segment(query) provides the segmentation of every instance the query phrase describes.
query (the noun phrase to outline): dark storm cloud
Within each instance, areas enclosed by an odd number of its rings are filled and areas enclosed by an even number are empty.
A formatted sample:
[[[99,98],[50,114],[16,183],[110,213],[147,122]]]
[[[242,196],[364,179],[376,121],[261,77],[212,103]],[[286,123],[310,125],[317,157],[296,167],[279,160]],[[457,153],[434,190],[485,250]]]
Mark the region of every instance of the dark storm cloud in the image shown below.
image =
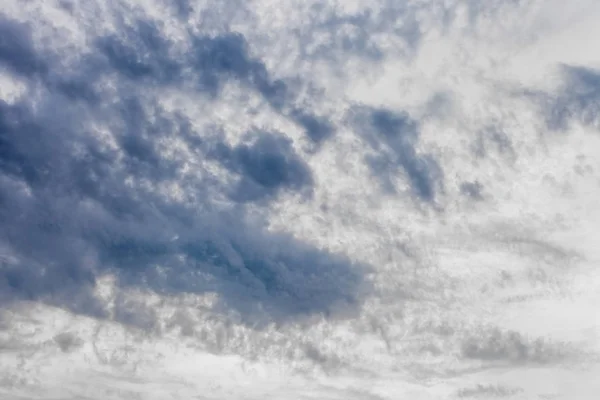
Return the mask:
[[[146,84],[181,85],[182,70],[191,66],[202,88],[213,89],[216,96],[223,79],[239,79],[260,92],[274,108],[288,101],[262,63],[248,56],[246,40],[236,35],[195,38],[191,64],[170,58],[171,45],[151,22],[139,21],[115,35],[96,39],[98,54],[83,55],[72,66],[48,49],[39,52],[32,43],[30,27],[3,18],[0,27],[19,43],[19,47],[0,41],[0,62],[14,74],[42,83],[28,87],[36,96],[24,95],[14,103],[0,102],[0,248],[0,291],[3,302],[19,297],[49,302],[80,312],[103,315],[106,307],[93,293],[98,275],[109,271],[117,275],[120,287],[145,287],[165,294],[219,292],[223,306],[246,314],[261,309],[276,318],[290,318],[303,313],[327,312],[339,302],[357,307],[362,297],[362,270],[345,257],[314,248],[292,237],[267,230],[262,222],[247,218],[245,206],[251,201],[262,207],[284,190],[311,192],[312,176],[309,168],[282,134],[251,131],[249,143],[232,146],[222,142],[216,153],[203,133],[195,131],[184,116],[162,109],[154,92],[146,89]],[[164,144],[177,136],[198,159],[199,176],[183,173],[187,160],[180,155],[165,157]],[[136,307],[122,301],[116,314],[122,321],[151,327],[152,314],[130,315]],[[213,162],[238,178],[232,186],[201,168],[202,162]],[[191,200],[175,200],[157,187],[164,183],[179,183]],[[110,78],[110,90],[96,85],[100,77]],[[220,206],[217,199],[229,196],[233,207]],[[305,124],[313,130],[325,129],[309,120]],[[98,133],[98,128],[111,138],[110,142]]]
[[[438,164],[431,156],[418,154],[415,148],[417,144],[419,136],[418,124],[405,113],[397,113],[384,109],[370,109],[365,107],[354,110],[353,118],[359,132],[374,151],[374,155],[367,156],[367,162],[374,176],[379,179],[386,189],[395,193],[396,189],[393,181],[399,170],[403,171],[407,178],[414,194],[423,201],[433,201],[435,197],[435,191],[441,177],[441,170]]]

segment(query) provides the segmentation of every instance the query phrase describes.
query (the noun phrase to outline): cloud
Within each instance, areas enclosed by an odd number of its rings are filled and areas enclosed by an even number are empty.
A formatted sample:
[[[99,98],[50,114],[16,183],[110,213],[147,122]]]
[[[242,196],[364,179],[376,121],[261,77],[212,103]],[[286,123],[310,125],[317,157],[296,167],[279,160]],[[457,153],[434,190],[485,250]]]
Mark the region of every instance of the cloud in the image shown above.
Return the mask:
[[[494,398],[511,397],[524,391],[523,389],[501,385],[487,385],[479,384],[474,387],[468,388],[464,388],[457,391],[457,396],[460,398]]]
[[[294,33],[298,40],[299,50],[303,60],[325,60],[332,66],[340,66],[345,64],[348,60],[357,59],[374,64],[382,61],[391,55],[412,56],[419,47],[422,36],[421,28],[410,5],[384,2],[375,8],[368,8],[349,12],[345,12],[338,7],[329,7],[324,3],[314,4],[307,13],[306,20],[311,21],[310,29],[297,29]]]
[[[364,107],[353,110],[353,121],[358,132],[366,141],[375,154],[367,156],[366,160],[374,176],[380,180],[384,188],[392,193],[397,191],[394,181],[399,170],[403,171],[408,181],[412,191],[420,200],[430,202],[435,199],[436,186],[440,184],[442,173],[441,169],[432,156],[425,154],[418,154],[416,148],[419,136],[418,124],[405,113],[398,113],[385,109],[374,109]]]
[[[201,85],[214,94],[220,89],[222,79],[230,77],[237,79],[258,89],[262,94],[266,94],[266,100],[278,104],[276,91],[271,91],[272,87],[269,81],[269,75],[263,63],[250,57],[247,42],[241,34],[235,33],[228,33],[214,37],[205,36],[194,38],[192,53],[192,62]]]
[[[492,329],[482,332],[481,336],[472,336],[465,339],[462,344],[462,353],[465,358],[481,360],[489,362],[535,363],[547,363],[566,357],[565,350],[552,344],[548,343],[541,339],[533,341],[513,331],[502,331],[499,329]]]
[[[521,94],[526,98],[530,99],[536,104],[548,128],[553,131],[565,131],[575,122],[598,129],[600,125],[598,118],[600,111],[600,71],[594,68],[564,64],[560,64],[559,69],[562,79],[556,91],[526,90]]]
[[[295,95],[283,80],[272,78],[264,62],[253,56],[246,38],[241,33],[227,32],[216,35],[191,35],[185,55],[177,53],[172,42],[163,38],[158,27],[150,21],[138,20],[132,25],[124,24],[117,34],[101,37],[96,40],[96,48],[104,57],[108,65],[102,65],[102,61],[91,57],[98,66],[94,65],[95,73],[104,72],[116,72],[133,81],[145,80],[160,85],[193,86],[213,98],[219,95],[225,83],[232,80],[258,92],[270,107],[303,127],[309,139],[315,143],[319,143],[333,134],[333,128],[324,118],[315,116],[309,111],[295,105]]]
[[[183,19],[187,19],[192,13],[194,9],[193,5],[187,0],[176,0],[171,3],[172,5],[175,9],[176,13],[179,17]]]
[[[476,181],[474,182],[465,182],[461,183],[460,188],[460,192],[464,195],[476,200],[480,200],[483,199],[482,190],[483,192],[483,186],[480,182]]]
[[[317,117],[310,114],[306,114],[304,110],[294,109],[291,114],[292,118],[301,126],[304,128],[307,135],[313,142],[318,144],[332,136],[334,133],[334,128],[326,119]]]
[[[371,13],[366,11],[350,15],[339,15],[333,10],[327,10],[325,4],[318,4],[313,6],[309,15],[309,19],[314,22],[312,28],[299,32],[302,52],[303,57],[328,60],[337,59],[348,55],[371,60],[378,60],[382,58],[383,52],[372,39],[372,31],[368,29],[373,23]],[[314,46],[316,41],[318,45]]]
[[[473,147],[474,152],[477,157],[484,158],[493,154],[498,154],[507,158],[515,158],[515,151],[513,147],[513,144],[508,134],[502,129],[501,124],[490,124],[481,130],[478,134]]]
[[[53,338],[55,342],[62,352],[69,352],[74,350],[82,346],[83,342],[77,335],[71,332],[63,332],[58,334]]]
[[[24,298],[52,303],[77,312],[107,317],[106,305],[94,294],[98,276],[107,273],[116,274],[120,291],[130,287],[145,288],[167,295],[218,292],[223,309],[238,311],[250,319],[253,313],[264,313],[271,318],[283,319],[311,313],[328,313],[340,304],[359,308],[366,285],[361,267],[347,258],[308,245],[291,236],[267,230],[265,221],[247,216],[247,205],[265,206],[285,190],[310,193],[313,182],[310,169],[283,133],[256,131],[249,132],[249,142],[233,146],[221,141],[216,152],[210,152],[210,140],[195,130],[184,116],[161,108],[158,95],[139,81],[159,86],[184,85],[183,70],[191,66],[199,88],[217,96],[224,79],[236,79],[260,92],[275,109],[288,102],[283,85],[270,77],[263,63],[250,57],[244,37],[236,34],[195,37],[191,43],[193,51],[188,61],[172,61],[172,43],[162,37],[155,24],[142,20],[93,42],[100,53],[77,58],[71,66],[49,50],[35,50],[28,27],[4,18],[0,26],[19,46],[2,41],[0,62],[14,74],[32,80],[41,78],[42,87],[30,86],[36,97],[25,95],[13,103],[0,102],[0,245],[5,258],[0,269],[0,290],[3,302]],[[144,313],[127,300],[118,304],[117,320],[152,329],[153,313]],[[212,173],[209,168],[222,168],[238,178],[233,185]],[[167,150],[175,138],[186,145],[189,153],[172,155]],[[173,185],[185,188],[184,198],[176,198],[162,188]],[[109,88],[95,84],[102,79],[110,79]],[[191,161],[196,168],[190,173],[186,166]],[[218,202],[228,197],[227,205]]]
[[[583,327],[592,315],[593,285],[571,275],[582,268],[570,262],[566,285],[549,280],[554,261],[502,239],[502,231],[552,235],[557,223],[573,230],[569,211],[584,210],[575,186],[558,201],[544,203],[545,181],[534,179],[536,170],[569,180],[569,157],[554,163],[536,149],[538,125],[527,104],[514,104],[502,88],[521,77],[522,46],[537,45],[535,32],[519,28],[541,25],[535,10],[496,0],[482,7],[434,2],[301,4],[244,3],[180,1],[141,2],[132,7],[104,2],[39,16],[53,5],[13,7],[21,22],[4,17],[0,33],[14,42],[0,42],[0,77],[6,98],[0,104],[0,306],[7,352],[6,371],[25,383],[6,390],[33,392],[54,381],[57,396],[80,396],[123,384],[132,396],[150,397],[170,393],[224,392],[222,397],[282,397],[339,398],[456,396],[469,397],[503,395],[507,386],[478,385],[469,373],[502,366],[503,382],[521,379],[539,364],[559,378],[564,371],[551,365],[582,361],[555,344],[527,336],[541,328],[527,323],[526,315],[552,304],[555,296],[576,287],[585,301],[555,308],[557,313],[579,309],[572,322]],[[586,74],[575,73],[573,81],[545,99],[570,123],[594,108],[593,87]],[[50,356],[54,365],[79,359],[92,349],[86,386],[80,387],[80,376],[38,366]],[[499,329],[469,330],[481,318],[505,323],[508,315],[518,333]],[[453,93],[442,115],[433,113],[427,103],[433,93]],[[545,279],[510,270],[535,263]],[[513,284],[498,287],[498,269],[507,269]],[[57,375],[30,385],[30,370]],[[326,248],[338,249],[373,264],[372,269]],[[508,170],[505,158],[518,150],[521,159]],[[339,112],[351,108],[345,126],[338,131]],[[434,377],[453,376],[447,385],[428,385]],[[558,329],[552,335],[570,340],[578,333]],[[572,156],[594,148],[578,140]],[[438,129],[453,133],[452,138],[424,134]],[[384,94],[362,89],[377,81]],[[445,178],[461,190],[444,192]],[[508,75],[494,65],[499,60],[511,68]],[[560,318],[543,324],[547,329],[560,326]],[[431,206],[444,209],[444,215],[430,214]],[[3,87],[13,77],[18,91]],[[555,154],[554,143],[545,141],[548,154]],[[560,228],[560,240],[567,241],[571,234]],[[478,138],[478,155],[469,147]],[[543,293],[532,301],[527,292]],[[524,179],[518,168],[531,170]],[[503,201],[484,202],[490,196]]]
[[[32,79],[35,75],[46,74],[48,66],[38,54],[33,45],[30,29],[26,24],[9,19],[7,16],[0,14],[0,36],[2,39],[0,42],[0,62],[12,72]]]
[[[290,140],[280,133],[254,132],[254,141],[250,144],[243,143],[234,147],[219,142],[211,153],[227,168],[239,176],[239,181],[231,196],[235,199],[242,202],[258,200],[264,198],[271,198],[283,189],[296,190],[309,189],[312,184],[312,174],[307,164],[295,153]]]
[[[225,79],[234,79],[257,90],[274,110],[281,112],[303,127],[309,139],[315,143],[319,143],[333,135],[333,127],[324,118],[315,116],[307,110],[302,109],[294,105],[295,97],[293,92],[284,81],[272,78],[263,62],[250,56],[249,46],[242,34],[234,33],[227,33],[214,37],[199,37],[194,39],[191,64],[202,87],[214,96],[218,93]]]
[[[562,129],[566,128],[572,118],[585,125],[591,125],[597,128],[600,127],[600,122],[597,117],[600,115],[600,71],[591,68],[567,65],[563,65],[562,70],[565,81],[561,92],[554,101],[553,105],[550,109],[551,113],[548,118],[552,127]]]
[[[133,26],[123,25],[119,31],[119,35],[115,34],[96,39],[96,48],[106,59],[109,68],[121,74],[130,79],[137,80],[148,78],[162,84],[168,84],[181,79],[180,72],[181,66],[171,59],[169,52],[172,45],[164,39],[156,25],[149,21],[137,20]]]

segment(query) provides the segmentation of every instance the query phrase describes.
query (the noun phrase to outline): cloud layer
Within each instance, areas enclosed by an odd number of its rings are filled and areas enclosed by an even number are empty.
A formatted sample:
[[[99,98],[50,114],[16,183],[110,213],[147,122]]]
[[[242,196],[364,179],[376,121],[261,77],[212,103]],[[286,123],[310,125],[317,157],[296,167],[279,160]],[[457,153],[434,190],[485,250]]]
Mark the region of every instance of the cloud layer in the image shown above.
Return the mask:
[[[0,397],[23,393],[29,397],[190,398],[201,393],[209,398],[428,398],[545,397],[582,398],[594,392],[590,383],[597,372],[597,272],[597,183],[599,60],[581,39],[593,37],[600,9],[587,0],[573,2],[445,1],[308,2],[151,0],[142,2],[27,2],[0,6]]]

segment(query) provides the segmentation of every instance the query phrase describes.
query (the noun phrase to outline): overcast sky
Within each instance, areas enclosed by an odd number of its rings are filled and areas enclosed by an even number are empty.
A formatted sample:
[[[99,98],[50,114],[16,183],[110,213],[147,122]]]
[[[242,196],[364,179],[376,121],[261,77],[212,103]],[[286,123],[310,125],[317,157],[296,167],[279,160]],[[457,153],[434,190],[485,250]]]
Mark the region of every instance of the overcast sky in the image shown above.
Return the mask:
[[[600,390],[600,315],[598,230],[600,225],[600,56],[594,47],[600,19],[600,4],[594,1],[517,0],[309,1],[229,0],[43,1],[7,0],[0,5],[0,397],[10,399],[378,399],[596,399]]]

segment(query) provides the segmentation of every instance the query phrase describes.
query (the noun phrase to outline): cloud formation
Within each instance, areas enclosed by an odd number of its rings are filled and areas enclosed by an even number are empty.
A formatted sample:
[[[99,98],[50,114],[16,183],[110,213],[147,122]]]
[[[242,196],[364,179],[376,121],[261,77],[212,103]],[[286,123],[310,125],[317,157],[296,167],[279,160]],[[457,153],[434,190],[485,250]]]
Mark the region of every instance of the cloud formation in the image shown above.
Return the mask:
[[[271,78],[263,62],[251,57],[242,34],[192,37],[189,59],[171,58],[172,45],[151,21],[137,20],[114,34],[97,38],[93,43],[97,52],[77,59],[79,64],[66,67],[53,51],[36,49],[28,26],[4,16],[0,22],[0,31],[12,40],[0,42],[0,66],[27,81],[29,93],[13,103],[0,102],[0,222],[4,228],[0,240],[5,259],[0,273],[3,301],[19,298],[46,301],[88,314],[105,315],[104,306],[94,293],[97,276],[109,272],[117,275],[121,286],[137,286],[167,294],[216,292],[227,307],[247,314],[261,309],[273,318],[288,318],[298,314],[326,313],[338,303],[359,306],[363,281],[360,268],[348,259],[310,246],[287,235],[268,231],[262,221],[246,217],[246,205],[251,203],[264,208],[284,191],[310,194],[313,181],[311,170],[295,150],[290,139],[284,133],[248,130],[248,142],[232,145],[195,130],[185,116],[165,110],[146,85],[162,87],[187,84],[187,75],[193,76],[198,91],[212,98],[218,97],[224,80],[235,79],[260,93],[275,110],[285,113],[290,101],[285,84]],[[331,128],[305,110],[296,110],[290,117],[306,127],[309,137],[316,142],[329,136]],[[181,141],[193,159],[167,152],[175,139]],[[234,176],[232,180],[208,171],[210,165]],[[177,198],[163,188],[179,186],[185,193]],[[133,321],[123,304],[123,312],[115,315],[123,322]],[[110,88],[97,85],[102,79],[110,79]],[[228,206],[218,206],[218,198],[227,198]],[[192,174],[187,165],[194,161]]]
[[[600,71],[592,68],[570,65],[562,65],[561,70],[564,81],[560,92],[556,95],[550,96],[552,102],[544,108],[547,112],[547,120],[551,129],[564,130],[574,121],[578,122],[584,125],[590,125],[596,128],[600,128],[600,121],[598,121],[598,115],[600,111]]]
[[[418,144],[419,132],[418,122],[411,119],[407,113],[402,112],[398,113],[387,109],[375,109],[362,107],[352,111],[352,118],[355,128],[374,152],[367,156],[366,160],[375,178],[379,179],[384,188],[391,193],[397,192],[395,181],[399,172],[403,172],[412,192],[418,199],[428,202],[434,201],[442,174],[441,168],[431,155],[418,153],[416,148]]]
[[[257,136],[251,144],[242,144],[232,147],[219,142],[209,154],[219,160],[225,167],[239,176],[239,181],[231,195],[234,200],[239,202],[254,201],[267,197],[272,198],[282,189],[295,190],[310,189],[312,182],[312,175],[308,166],[295,152],[289,139],[279,133],[256,132],[253,136]]]
[[[554,396],[539,385],[540,372],[560,379],[598,343],[590,341],[597,301],[597,275],[587,261],[597,259],[593,242],[595,189],[598,72],[585,62],[594,52],[564,63],[560,82],[538,79],[556,61],[554,40],[578,41],[551,31],[569,25],[578,39],[587,29],[571,11],[583,2],[561,4],[561,13],[526,2],[492,1],[351,2],[175,1],[152,0],[140,2],[24,2],[4,8],[0,23],[0,85],[0,351],[0,396],[39,394],[82,398],[110,393],[123,397],[163,398],[174,393],[187,398],[210,392],[218,398],[415,398],[510,396],[522,393]],[[578,389],[593,381],[597,371],[578,370],[567,378]],[[568,24],[555,18],[568,14]]]

